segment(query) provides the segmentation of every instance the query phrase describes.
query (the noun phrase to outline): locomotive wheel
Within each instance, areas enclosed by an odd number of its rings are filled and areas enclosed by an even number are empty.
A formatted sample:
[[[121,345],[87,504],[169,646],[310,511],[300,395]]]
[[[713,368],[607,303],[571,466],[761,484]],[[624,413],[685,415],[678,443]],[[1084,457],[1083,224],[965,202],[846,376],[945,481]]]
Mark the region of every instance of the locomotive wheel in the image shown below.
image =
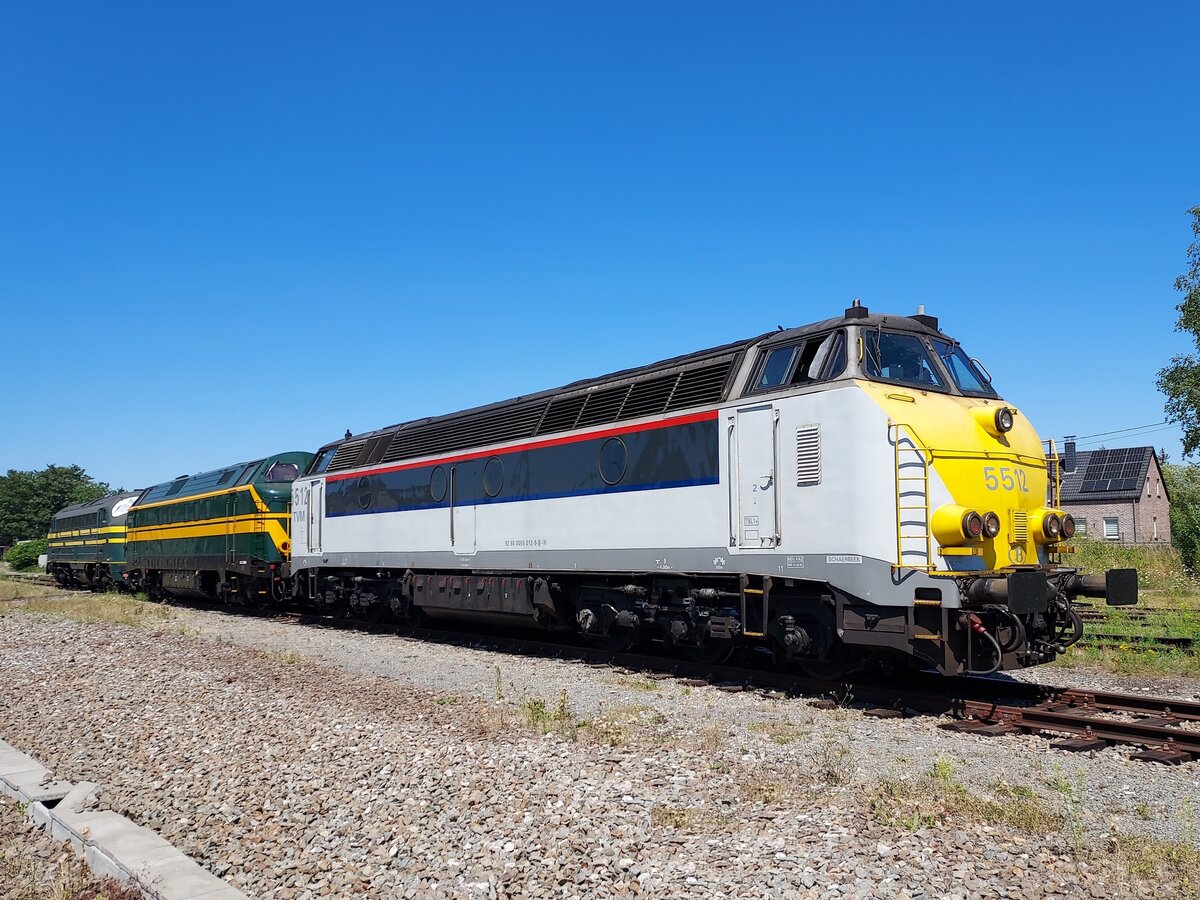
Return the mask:
[[[583,635],[588,644],[600,650],[607,652],[623,652],[628,650],[634,645],[636,633],[632,628],[614,628],[609,634],[591,634],[587,633]]]
[[[838,680],[858,670],[863,665],[863,660],[852,656],[846,652],[844,646],[836,645],[830,649],[825,659],[797,658],[793,661],[802,671],[810,677],[823,680]],[[786,664],[786,658],[783,653],[776,650],[776,660],[777,664]]]
[[[248,608],[258,608],[264,604],[257,592],[258,588],[257,582],[252,579],[242,579],[240,583],[239,591],[241,604]]]
[[[709,640],[705,644],[698,646],[687,646],[683,648],[686,655],[692,660],[699,663],[711,665],[720,665],[729,659],[735,649],[733,640],[719,640]]]

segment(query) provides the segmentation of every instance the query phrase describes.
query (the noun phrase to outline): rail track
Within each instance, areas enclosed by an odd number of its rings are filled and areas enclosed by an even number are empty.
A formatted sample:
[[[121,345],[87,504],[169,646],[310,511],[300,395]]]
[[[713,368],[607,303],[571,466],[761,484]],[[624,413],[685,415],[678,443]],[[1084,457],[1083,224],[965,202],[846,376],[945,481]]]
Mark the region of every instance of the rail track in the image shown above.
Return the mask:
[[[945,715],[955,719],[942,727],[983,737],[1000,737],[1021,732],[1054,737],[1051,748],[1082,753],[1115,745],[1133,749],[1129,758],[1176,765],[1200,759],[1200,702],[1036,684],[1003,677],[944,677],[921,672],[901,681],[870,678],[822,679],[766,667],[769,661],[750,659],[739,665],[715,665],[652,652],[615,651],[494,631],[484,634],[476,631],[330,618],[301,611],[247,610],[222,604],[189,601],[184,605],[238,615],[252,614],[304,626],[394,634],[425,641],[480,647],[528,656],[575,660],[590,665],[617,668],[733,692],[752,690],[804,699],[821,706],[843,705],[863,709],[864,715],[891,718],[919,715]]]

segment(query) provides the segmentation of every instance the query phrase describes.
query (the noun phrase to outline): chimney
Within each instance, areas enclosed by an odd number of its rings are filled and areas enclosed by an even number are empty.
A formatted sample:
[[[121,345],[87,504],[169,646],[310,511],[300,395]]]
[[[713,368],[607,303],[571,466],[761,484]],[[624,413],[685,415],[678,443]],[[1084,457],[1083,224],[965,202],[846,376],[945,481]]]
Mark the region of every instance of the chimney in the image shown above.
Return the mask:
[[[1063,466],[1065,473],[1073,473],[1076,469],[1076,439],[1074,435],[1064,437],[1064,445]]]

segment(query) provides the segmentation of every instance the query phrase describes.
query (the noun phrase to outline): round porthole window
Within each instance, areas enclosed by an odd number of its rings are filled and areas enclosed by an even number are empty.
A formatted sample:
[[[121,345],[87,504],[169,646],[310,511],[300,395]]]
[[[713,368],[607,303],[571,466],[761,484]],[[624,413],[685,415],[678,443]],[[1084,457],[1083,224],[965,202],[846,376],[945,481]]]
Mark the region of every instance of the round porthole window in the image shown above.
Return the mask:
[[[358,504],[362,510],[368,509],[371,505],[372,500],[370,479],[365,476],[358,479],[357,483],[358,497]]]
[[[622,439],[618,437],[612,437],[605,441],[601,447],[598,456],[598,471],[606,485],[616,485],[622,480],[625,474],[628,460],[627,448]]]
[[[483,475],[483,485],[486,495],[490,498],[497,496],[503,488],[504,480],[504,463],[499,457],[491,457],[485,465]]]
[[[446,469],[442,466],[436,466],[431,473],[430,478],[429,488],[431,499],[436,503],[440,503],[445,499],[447,494],[449,481]]]

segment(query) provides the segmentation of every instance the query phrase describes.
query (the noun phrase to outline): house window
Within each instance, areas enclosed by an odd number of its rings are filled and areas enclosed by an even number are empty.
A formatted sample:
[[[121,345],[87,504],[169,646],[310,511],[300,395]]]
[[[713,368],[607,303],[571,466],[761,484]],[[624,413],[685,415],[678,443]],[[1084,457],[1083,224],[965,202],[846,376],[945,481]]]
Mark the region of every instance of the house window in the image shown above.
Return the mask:
[[[1115,540],[1119,538],[1119,526],[1117,517],[1104,517],[1104,538],[1111,540]]]
[[[1157,496],[1161,499],[1162,493],[1162,484],[1161,479],[1156,482],[1157,490]]]
[[[1155,515],[1152,522],[1152,539],[1156,541],[1159,540],[1157,521],[1157,517]]]
[[[1076,535],[1087,536],[1087,518],[1078,517],[1075,519],[1076,525]]]

